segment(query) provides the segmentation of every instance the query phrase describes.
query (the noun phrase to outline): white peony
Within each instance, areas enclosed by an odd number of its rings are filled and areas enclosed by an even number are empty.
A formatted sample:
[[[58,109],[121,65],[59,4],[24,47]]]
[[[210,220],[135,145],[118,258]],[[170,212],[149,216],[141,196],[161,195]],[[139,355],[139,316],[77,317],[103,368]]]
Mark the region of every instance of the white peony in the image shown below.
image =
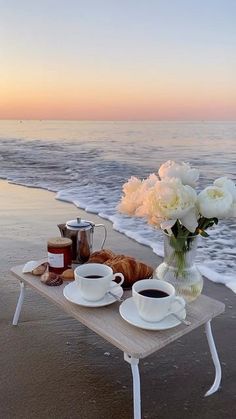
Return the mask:
[[[151,188],[150,188],[145,197],[143,204],[143,212],[148,218],[150,223],[159,226],[164,229],[172,227],[178,219],[189,231],[194,232],[198,225],[195,205],[197,198],[196,192],[188,185],[183,185],[179,179],[175,178],[166,178],[158,182]]]
[[[148,178],[143,181],[143,185],[145,185],[145,188],[149,188],[155,185],[158,180],[159,180],[156,174],[155,173],[151,173],[153,174],[150,174]]]
[[[193,187],[197,184],[196,183],[199,178],[199,171],[196,169],[191,168],[189,164],[187,163],[177,163],[173,161],[170,160],[161,165],[161,166],[158,172],[159,175],[161,179],[163,179],[167,177],[174,177],[180,179],[184,185],[188,185]]]
[[[139,205],[136,210],[135,215],[139,217],[146,217],[147,215],[147,213],[145,205],[145,199],[147,194],[151,188],[155,185],[157,181],[159,181],[158,177],[153,173],[154,174],[150,174],[148,178],[143,180],[139,190],[140,194],[140,198]]]
[[[229,193],[230,192],[233,198],[233,201],[236,202],[236,186],[234,182],[226,177],[223,177],[219,178],[214,181],[214,185],[218,187],[226,189]]]
[[[135,212],[139,205],[140,206],[142,201],[141,198],[140,193],[140,189],[142,184],[141,180],[137,178],[132,176],[123,186],[123,190],[124,194],[117,208],[120,212],[132,216],[130,215],[135,215]]]
[[[118,210],[123,213],[130,215],[134,215],[140,217],[144,217],[145,215],[143,203],[145,199],[145,196],[151,187],[153,187],[158,180],[157,176],[153,173],[146,179],[141,181],[141,180],[135,177],[131,177],[128,182],[123,185],[123,189],[124,195],[121,200],[120,204],[118,206]]]
[[[142,181],[136,177],[132,176],[123,186],[123,191],[125,195],[131,194],[137,191],[141,185]]]
[[[233,200],[231,207],[228,214],[228,217],[236,217],[236,186],[234,182],[226,177],[222,177],[220,178],[219,178],[214,181],[214,185],[225,189],[229,192],[231,193]]]
[[[207,218],[223,218],[228,217],[232,206],[233,200],[231,193],[227,190],[223,188],[216,186],[209,186],[202,191],[198,196],[198,208],[201,215]]]

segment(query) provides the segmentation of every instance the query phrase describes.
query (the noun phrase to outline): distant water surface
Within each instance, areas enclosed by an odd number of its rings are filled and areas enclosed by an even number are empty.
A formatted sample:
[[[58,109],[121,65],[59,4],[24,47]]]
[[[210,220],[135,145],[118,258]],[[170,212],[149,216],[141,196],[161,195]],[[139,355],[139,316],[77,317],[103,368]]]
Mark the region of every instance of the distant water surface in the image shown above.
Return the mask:
[[[158,254],[162,254],[162,236],[160,232],[147,225],[144,220],[127,217],[117,213],[116,207],[121,195],[122,185],[130,176],[147,177],[149,173],[156,172],[161,164],[167,160],[186,161],[201,171],[198,190],[210,184],[218,177],[227,176],[236,181],[236,122],[89,122],[67,121],[0,121],[0,177],[21,185],[40,187],[58,192],[57,198],[71,202],[87,211],[96,213],[112,221],[114,228],[141,243],[148,245]],[[198,253],[198,263],[202,270],[211,280],[223,282],[236,281],[236,219],[222,222],[210,232],[211,237],[202,241]]]

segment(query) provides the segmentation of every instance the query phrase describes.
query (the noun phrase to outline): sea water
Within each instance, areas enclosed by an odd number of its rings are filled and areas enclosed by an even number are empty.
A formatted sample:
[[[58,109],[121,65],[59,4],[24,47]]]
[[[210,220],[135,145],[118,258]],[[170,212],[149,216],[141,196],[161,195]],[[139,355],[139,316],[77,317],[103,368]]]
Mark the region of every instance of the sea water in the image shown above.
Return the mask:
[[[236,181],[236,122],[209,122],[205,121],[195,122],[121,122],[59,121],[0,121],[0,177],[21,185],[39,187],[57,192],[57,199],[74,203],[78,207],[97,214],[111,221],[114,228],[141,243],[150,246],[156,254],[163,255],[162,235],[160,231],[149,226],[144,220],[119,214],[116,208],[122,193],[122,185],[132,176],[146,178],[150,173],[157,172],[161,164],[167,160],[171,160],[188,162],[194,167],[200,170],[200,178],[197,187],[198,191],[211,184],[217,177],[226,176]],[[208,231],[210,237],[202,240],[198,252],[198,265],[203,273],[210,279],[214,281],[234,284],[232,288],[236,287],[236,219],[219,221],[219,225]]]

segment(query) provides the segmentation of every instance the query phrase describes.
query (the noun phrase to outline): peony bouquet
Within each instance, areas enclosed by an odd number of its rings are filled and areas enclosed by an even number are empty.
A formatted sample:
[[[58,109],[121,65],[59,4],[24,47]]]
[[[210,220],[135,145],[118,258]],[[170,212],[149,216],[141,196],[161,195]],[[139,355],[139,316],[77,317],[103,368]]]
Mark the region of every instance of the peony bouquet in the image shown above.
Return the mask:
[[[179,271],[181,271],[184,260],[184,253],[190,250],[191,244],[194,239],[197,235],[207,237],[207,229],[218,223],[218,220],[236,216],[236,187],[233,181],[224,176],[214,181],[214,184],[207,187],[198,194],[195,189],[199,176],[198,170],[190,167],[189,163],[177,163],[173,161],[168,161],[162,164],[157,174],[153,173],[146,179],[141,180],[135,177],[131,177],[128,182],[123,185],[123,195],[118,206],[119,211],[130,216],[145,217],[151,225],[161,229],[170,236],[170,244],[175,250],[178,257]]]

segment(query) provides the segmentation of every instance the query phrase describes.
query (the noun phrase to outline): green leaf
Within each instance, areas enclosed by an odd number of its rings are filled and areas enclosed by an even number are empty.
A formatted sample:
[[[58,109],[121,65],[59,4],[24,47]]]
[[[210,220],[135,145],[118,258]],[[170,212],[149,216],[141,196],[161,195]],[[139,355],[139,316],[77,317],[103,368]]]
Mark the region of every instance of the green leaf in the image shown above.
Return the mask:
[[[201,231],[200,235],[204,237],[209,237],[209,234],[202,230]]]

